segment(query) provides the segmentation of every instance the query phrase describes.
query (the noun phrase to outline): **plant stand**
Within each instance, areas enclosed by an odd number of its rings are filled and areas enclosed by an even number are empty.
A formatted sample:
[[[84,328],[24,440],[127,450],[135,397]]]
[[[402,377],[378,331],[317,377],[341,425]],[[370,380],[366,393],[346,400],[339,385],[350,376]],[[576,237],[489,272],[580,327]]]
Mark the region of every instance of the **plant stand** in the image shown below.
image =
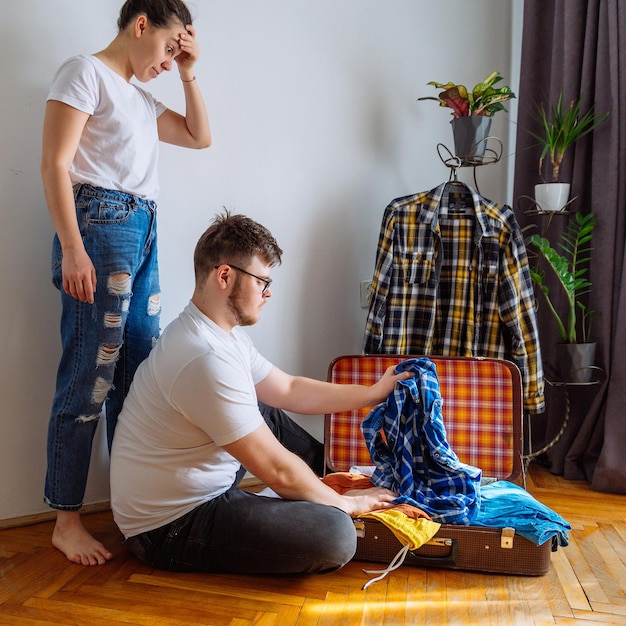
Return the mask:
[[[571,199],[568,202],[564,207],[557,211],[545,211],[539,206],[533,197],[524,195],[518,198],[518,209],[526,215],[548,216],[541,230],[541,236],[546,238],[552,221],[554,216],[569,216],[573,213],[568,210],[569,205],[576,200],[578,196]],[[526,208],[522,207],[521,201],[528,201],[530,204],[530,208]]]
[[[594,380],[587,382],[571,382],[553,381],[545,378],[546,384],[550,387],[562,390],[565,409],[561,426],[558,432],[551,440],[538,450],[533,451],[532,446],[532,415],[527,413],[527,423],[528,453],[522,456],[525,472],[528,468],[528,465],[535,459],[550,450],[562,437],[566,430],[569,423],[570,413],[570,400],[568,388],[573,387],[583,387],[599,385],[601,380]],[[604,374],[603,369],[593,366],[592,369]]]
[[[441,143],[437,144],[437,152],[439,157],[443,164],[451,170],[449,180],[456,182],[458,169],[465,167],[473,167],[474,188],[479,191],[476,174],[476,167],[497,163],[501,158],[503,147],[502,143],[497,137],[489,137],[485,139],[493,139],[499,147],[498,151],[490,148],[486,148],[484,154],[480,156],[476,155],[470,159],[468,158],[462,158],[452,153],[448,147]]]

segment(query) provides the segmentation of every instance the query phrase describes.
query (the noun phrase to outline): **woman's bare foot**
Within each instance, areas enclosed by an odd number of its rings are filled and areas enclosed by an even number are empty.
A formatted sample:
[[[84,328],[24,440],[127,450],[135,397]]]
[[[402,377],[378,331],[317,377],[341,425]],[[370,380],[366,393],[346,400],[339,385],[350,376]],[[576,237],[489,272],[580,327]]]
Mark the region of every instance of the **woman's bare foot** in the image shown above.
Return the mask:
[[[112,558],[113,554],[108,550],[86,530],[83,525],[78,511],[62,511],[58,510],[55,527],[52,536],[52,545],[63,552],[71,562],[84,565],[101,565]]]

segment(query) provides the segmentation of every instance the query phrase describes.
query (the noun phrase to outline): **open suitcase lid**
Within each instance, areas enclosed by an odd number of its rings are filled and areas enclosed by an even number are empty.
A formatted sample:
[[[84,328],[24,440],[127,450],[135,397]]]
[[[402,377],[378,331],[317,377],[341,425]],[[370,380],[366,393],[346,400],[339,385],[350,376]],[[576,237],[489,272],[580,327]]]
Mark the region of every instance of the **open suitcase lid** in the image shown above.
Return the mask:
[[[484,478],[495,478],[515,482],[523,476],[523,440],[522,427],[523,413],[521,375],[516,365],[506,360],[475,357],[456,357],[428,356],[436,367],[443,404],[443,420],[449,444],[461,461],[480,468]],[[348,471],[355,466],[372,466],[371,459],[359,426],[373,407],[325,415],[324,435],[326,466],[332,471]],[[415,356],[393,355],[350,355],[335,358],[329,366],[328,380],[336,383],[374,384],[387,368]]]

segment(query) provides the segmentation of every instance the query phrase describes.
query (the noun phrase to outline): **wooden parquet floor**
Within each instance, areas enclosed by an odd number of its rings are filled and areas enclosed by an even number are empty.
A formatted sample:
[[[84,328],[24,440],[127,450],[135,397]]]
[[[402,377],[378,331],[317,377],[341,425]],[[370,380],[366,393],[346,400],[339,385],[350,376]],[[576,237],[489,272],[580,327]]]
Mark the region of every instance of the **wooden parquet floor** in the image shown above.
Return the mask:
[[[626,497],[591,491],[586,483],[562,480],[534,464],[529,469],[527,488],[541,501],[565,517],[573,526],[569,545],[553,553],[549,573],[539,577],[504,576],[461,571],[425,569],[404,566],[362,592],[361,587],[368,578],[362,571],[363,563],[352,562],[337,573],[304,577],[244,576],[170,573],[149,569],[126,551],[109,512],[85,515],[86,526],[115,553],[115,558],[104,566],[86,567],[70,563],[50,545],[51,522],[0,530],[0,625],[20,625],[48,626],[52,624],[97,626],[134,625],[232,625],[316,626],[417,624],[504,625],[594,625],[626,624]]]

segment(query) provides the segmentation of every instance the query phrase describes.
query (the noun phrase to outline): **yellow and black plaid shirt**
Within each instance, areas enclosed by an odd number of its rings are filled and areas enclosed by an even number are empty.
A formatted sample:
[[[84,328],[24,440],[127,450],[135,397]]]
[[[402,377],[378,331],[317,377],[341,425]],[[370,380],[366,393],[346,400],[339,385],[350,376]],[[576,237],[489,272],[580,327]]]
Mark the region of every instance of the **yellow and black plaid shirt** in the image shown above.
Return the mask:
[[[387,354],[461,356],[479,356],[508,359],[517,364],[522,374],[525,410],[540,414],[544,409],[544,385],[534,294],[522,232],[511,208],[491,202],[466,185],[458,183],[445,183],[433,190],[396,199],[385,210],[379,238],[371,300],[366,325],[363,352],[367,354]]]

